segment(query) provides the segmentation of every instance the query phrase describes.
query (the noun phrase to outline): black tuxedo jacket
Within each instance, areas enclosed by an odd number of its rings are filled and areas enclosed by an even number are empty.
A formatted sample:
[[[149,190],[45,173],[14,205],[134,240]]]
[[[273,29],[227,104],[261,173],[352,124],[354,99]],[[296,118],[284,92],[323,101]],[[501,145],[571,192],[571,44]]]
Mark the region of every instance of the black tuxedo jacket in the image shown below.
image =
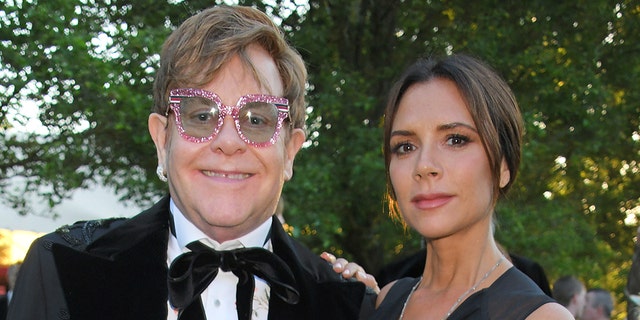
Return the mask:
[[[169,198],[165,197],[151,208],[130,219],[113,219],[82,222],[64,227],[35,241],[32,245],[21,268],[12,298],[8,319],[15,320],[69,319],[76,320],[167,319],[167,249],[170,223]],[[278,220],[273,219],[271,238],[274,253],[286,261],[293,272],[301,294],[299,304],[289,305],[274,295],[270,296],[269,319],[357,319],[361,311],[369,310],[374,297],[366,291],[362,283],[345,281],[333,271],[330,265],[286,234]]]
[[[8,304],[8,297],[5,295],[0,295],[0,320],[4,320],[6,319]]]

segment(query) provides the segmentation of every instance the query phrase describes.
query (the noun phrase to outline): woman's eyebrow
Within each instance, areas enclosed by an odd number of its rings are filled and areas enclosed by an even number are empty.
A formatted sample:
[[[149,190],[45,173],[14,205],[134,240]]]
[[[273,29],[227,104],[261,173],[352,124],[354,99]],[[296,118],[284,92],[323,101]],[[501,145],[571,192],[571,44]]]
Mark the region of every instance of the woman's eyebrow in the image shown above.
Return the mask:
[[[453,123],[449,123],[437,126],[438,131],[445,131],[457,128],[458,127],[464,127],[475,132],[478,132],[476,128],[474,126],[461,122],[451,122]]]
[[[415,135],[413,131],[405,130],[396,130],[391,132],[391,137],[399,136],[406,137]]]

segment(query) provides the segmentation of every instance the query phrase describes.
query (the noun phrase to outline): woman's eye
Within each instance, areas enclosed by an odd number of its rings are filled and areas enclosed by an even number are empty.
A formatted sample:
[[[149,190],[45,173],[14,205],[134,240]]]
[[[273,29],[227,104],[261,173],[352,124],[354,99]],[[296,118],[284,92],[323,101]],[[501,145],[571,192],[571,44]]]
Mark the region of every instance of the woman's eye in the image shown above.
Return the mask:
[[[411,144],[406,142],[404,143],[400,143],[395,145],[392,149],[392,153],[397,154],[406,154],[414,150],[415,150],[415,146],[414,146]]]
[[[465,144],[469,141],[468,137],[461,135],[455,134],[457,135],[452,135],[447,138],[447,145],[456,146],[464,145]]]

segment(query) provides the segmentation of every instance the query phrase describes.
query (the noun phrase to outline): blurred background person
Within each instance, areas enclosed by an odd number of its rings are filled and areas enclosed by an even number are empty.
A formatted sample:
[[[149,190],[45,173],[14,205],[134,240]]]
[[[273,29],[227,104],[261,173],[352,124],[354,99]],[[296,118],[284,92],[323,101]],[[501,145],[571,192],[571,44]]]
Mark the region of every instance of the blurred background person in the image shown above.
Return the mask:
[[[580,320],[607,320],[611,319],[611,316],[614,309],[614,303],[612,295],[610,292],[602,288],[594,288],[588,290],[586,296],[586,301],[584,309]]]
[[[568,309],[575,318],[580,318],[582,315],[586,300],[586,289],[583,283],[577,278],[571,275],[566,275],[555,281],[552,290],[552,296],[556,301]]]
[[[5,295],[0,296],[0,320],[6,319],[9,304],[11,300],[17,277],[20,267],[21,263],[17,263],[10,266],[7,271],[7,291]]]

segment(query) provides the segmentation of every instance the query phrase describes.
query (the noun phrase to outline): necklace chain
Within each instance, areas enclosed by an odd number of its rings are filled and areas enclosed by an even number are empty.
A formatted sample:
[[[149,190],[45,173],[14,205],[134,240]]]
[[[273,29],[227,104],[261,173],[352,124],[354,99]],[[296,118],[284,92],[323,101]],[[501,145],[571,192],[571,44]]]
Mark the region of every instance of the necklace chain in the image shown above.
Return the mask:
[[[470,288],[457,298],[455,302],[447,312],[443,320],[446,320],[466,297],[477,289],[479,285],[483,283],[483,281],[487,279],[492,272],[496,270],[503,261],[505,257],[501,255],[501,257],[492,268],[483,275],[483,277]],[[421,282],[422,280],[422,276],[418,281],[412,288],[407,298],[404,303],[399,320],[403,319],[407,305],[413,294]]]

